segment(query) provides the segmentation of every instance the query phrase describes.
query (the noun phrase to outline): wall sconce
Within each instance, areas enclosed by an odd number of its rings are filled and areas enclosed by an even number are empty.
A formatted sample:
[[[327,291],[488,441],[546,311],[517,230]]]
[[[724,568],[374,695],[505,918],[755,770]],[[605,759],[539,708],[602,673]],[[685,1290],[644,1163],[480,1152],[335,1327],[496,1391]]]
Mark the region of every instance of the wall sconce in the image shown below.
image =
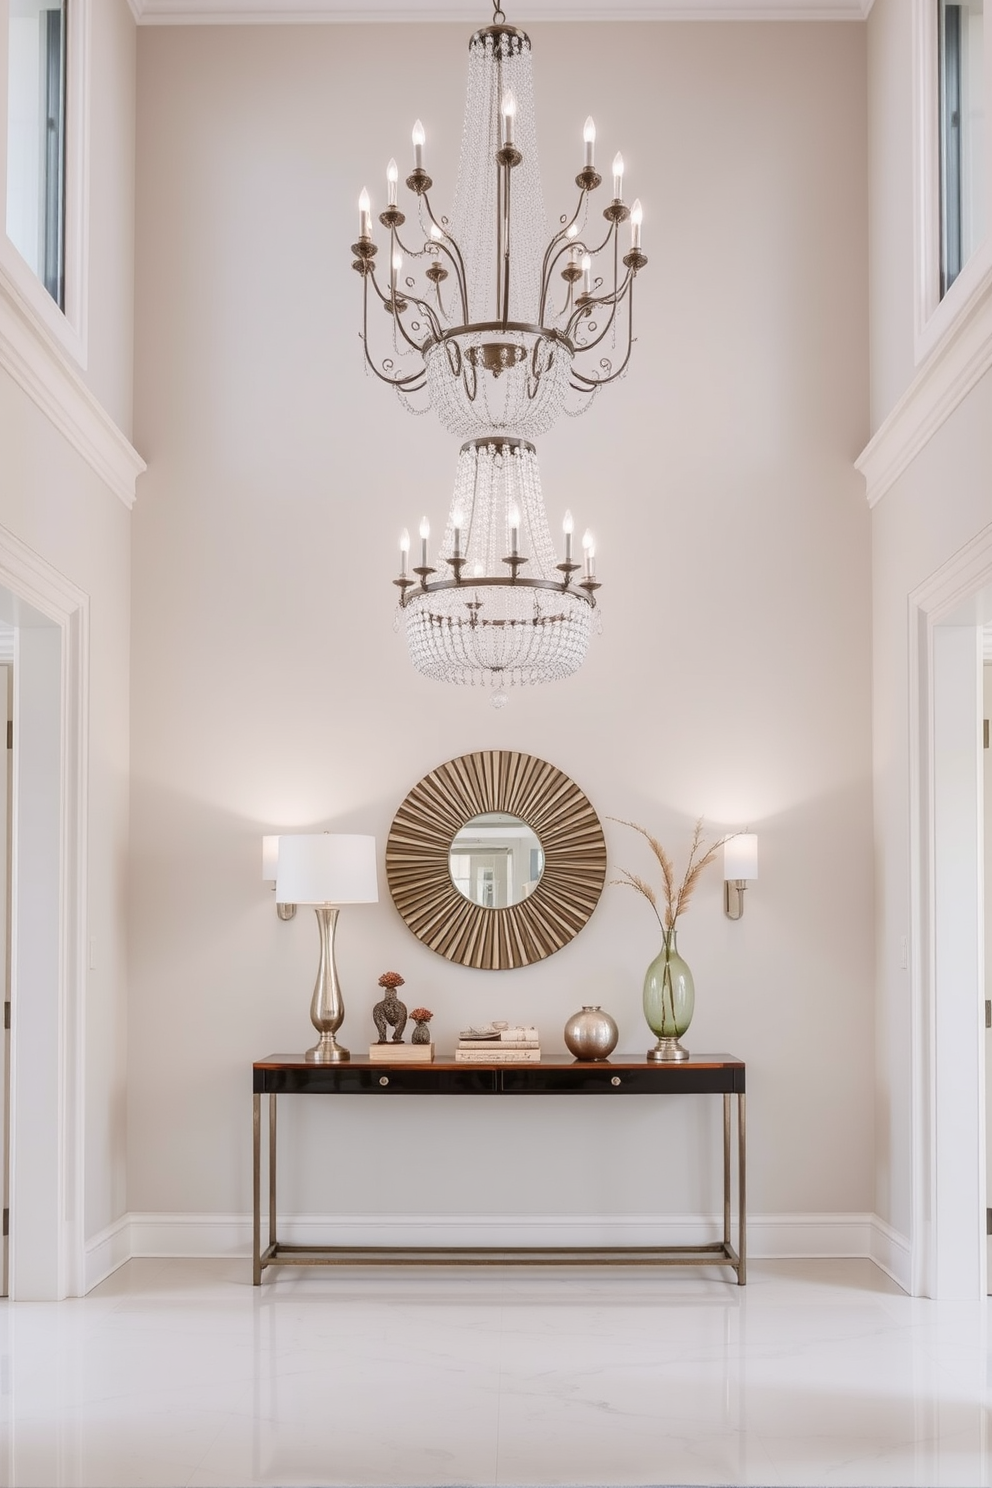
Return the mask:
[[[276,886],[277,902],[313,905],[317,917],[320,940],[320,961],[309,1013],[319,1036],[318,1043],[306,1052],[306,1061],[323,1064],[348,1061],[350,1052],[336,1043],[336,1034],[344,1019],[344,1006],[337,975],[334,953],[334,938],[339,906],[346,904],[370,903],[378,901],[375,844],[373,836],[322,833],[286,835],[279,839]]]
[[[262,879],[275,892],[278,865],[279,843],[280,839],[278,835],[263,835],[262,840]],[[284,921],[290,920],[296,915],[296,903],[276,903],[278,917]]]
[[[757,880],[758,875],[757,852],[757,835],[752,833],[740,833],[724,842],[724,869],[725,889],[724,902],[725,914],[730,918],[736,920],[742,917],[744,906],[743,895],[749,881]]]

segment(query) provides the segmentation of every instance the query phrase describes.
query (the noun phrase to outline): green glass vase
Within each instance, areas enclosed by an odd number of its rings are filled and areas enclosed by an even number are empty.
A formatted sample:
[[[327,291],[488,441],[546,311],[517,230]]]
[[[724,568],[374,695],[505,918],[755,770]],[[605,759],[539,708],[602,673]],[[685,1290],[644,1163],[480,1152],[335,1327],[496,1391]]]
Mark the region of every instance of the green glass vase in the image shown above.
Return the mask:
[[[662,950],[648,968],[644,981],[643,998],[644,1013],[649,1027],[658,1037],[658,1044],[648,1052],[647,1059],[657,1061],[682,1061],[689,1058],[689,1053],[679,1041],[690,1025],[694,1009],[694,983],[690,969],[678,952],[675,928],[666,932]]]

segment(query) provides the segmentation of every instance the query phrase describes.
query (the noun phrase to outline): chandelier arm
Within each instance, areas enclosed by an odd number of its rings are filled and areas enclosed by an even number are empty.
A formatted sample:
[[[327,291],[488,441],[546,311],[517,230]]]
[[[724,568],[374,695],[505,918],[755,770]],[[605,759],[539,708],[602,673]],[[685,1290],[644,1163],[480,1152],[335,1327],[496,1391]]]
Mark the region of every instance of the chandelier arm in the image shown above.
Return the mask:
[[[596,349],[610,333],[614,325],[619,302],[610,295],[594,302],[609,308],[609,313],[601,330],[590,341],[576,344],[576,355],[583,355]]]
[[[580,192],[578,205],[572,217],[551,239],[545,251],[542,267],[542,285],[539,317],[543,323],[547,302],[547,297],[550,290],[550,275],[560,254],[556,254],[552,262],[551,258],[556,244],[567,238],[568,230],[576,224],[588,193],[583,188]],[[578,246],[568,242],[565,246]]]
[[[540,303],[539,320],[543,324],[546,317],[551,286],[551,276],[555,268],[565,254],[570,253],[572,248],[580,246],[572,241],[565,241],[554,255],[550,257],[554,243],[560,241],[562,234],[558,234],[546,250]],[[571,292],[571,283],[569,283],[569,295]]]
[[[466,286],[467,282],[464,263],[461,251],[455,238],[449,234],[443,226],[434,216],[429,199],[429,195],[425,192],[419,199],[422,206],[426,211],[430,222],[443,234],[444,244],[438,239],[438,247],[444,246],[446,251],[456,259],[456,273],[458,278],[463,310],[463,318],[467,322],[469,317]],[[450,249],[446,246],[450,244]]]
[[[573,377],[592,388],[596,388],[606,385],[623,375],[630,360],[635,339],[633,335],[633,318],[632,283],[629,297],[628,326],[628,343],[624,359],[618,368],[611,372],[609,376],[598,379],[587,378],[581,373],[573,370]]]
[[[541,590],[570,595],[596,608],[595,595],[583,588],[565,581],[503,576],[488,577],[475,577],[464,580],[451,579],[413,584],[400,598],[399,603],[402,608],[429,595],[447,591],[460,590],[465,591],[492,587]]]
[[[367,280],[372,277],[371,273],[362,277],[367,281],[363,287],[363,328],[360,337],[366,362],[369,367],[377,378],[395,389],[408,392],[418,392],[426,386],[426,373],[423,367],[404,377],[392,377],[380,371],[370,354],[368,336],[368,287]],[[377,285],[372,284],[381,300],[385,301]],[[383,365],[391,366],[391,360]]]
[[[444,253],[451,263],[458,286],[459,295],[462,307],[463,318],[466,322],[468,318],[468,305],[466,284],[461,255],[453,239],[449,239],[452,247],[440,240],[431,240],[424,250],[429,256],[431,252]]]
[[[611,238],[617,236],[618,232],[618,226],[616,222],[611,222],[610,226],[604,239],[595,247],[590,249],[586,246],[586,250],[591,258],[596,258],[599,254],[603,252],[610,242]]]
[[[427,317],[431,324],[431,342],[441,342],[444,338],[444,330],[429,304],[411,294],[399,298],[406,298],[407,305],[413,305]],[[403,324],[401,314],[394,311],[394,317],[404,339],[413,350],[423,357],[424,351],[423,345],[412,338]],[[364,278],[371,278],[374,289],[383,305],[392,308],[394,299],[393,294],[385,295],[380,288],[373,267]],[[367,331],[367,305],[365,315]]]
[[[615,316],[616,310],[629,293],[633,277],[633,271],[629,269],[623,282],[612,294],[596,297],[583,297],[583,301],[575,310],[563,333],[572,342],[574,333],[583,318],[590,314],[595,305],[609,306],[610,315],[603,329],[594,340],[584,344],[576,344],[576,354],[589,350],[597,346],[608,332]]]
[[[433,309],[426,301],[409,294],[407,298],[407,304],[416,308],[430,321],[430,343],[435,344],[444,339],[444,330]],[[422,355],[424,354],[424,344],[414,340],[403,325],[401,317],[398,313],[397,320],[404,338],[412,348]]]

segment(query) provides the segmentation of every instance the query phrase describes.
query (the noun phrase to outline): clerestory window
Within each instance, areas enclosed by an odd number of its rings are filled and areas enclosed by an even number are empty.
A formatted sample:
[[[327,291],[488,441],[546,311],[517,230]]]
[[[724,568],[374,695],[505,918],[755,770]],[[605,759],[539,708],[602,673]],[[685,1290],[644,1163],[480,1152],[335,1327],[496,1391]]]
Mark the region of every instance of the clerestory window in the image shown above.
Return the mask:
[[[65,307],[65,219],[66,9],[71,0],[9,0],[7,176],[6,229],[8,237],[62,311]]]
[[[980,242],[985,232],[984,147],[985,112],[983,0],[962,0],[961,4],[939,0],[940,170],[940,293],[943,298]]]

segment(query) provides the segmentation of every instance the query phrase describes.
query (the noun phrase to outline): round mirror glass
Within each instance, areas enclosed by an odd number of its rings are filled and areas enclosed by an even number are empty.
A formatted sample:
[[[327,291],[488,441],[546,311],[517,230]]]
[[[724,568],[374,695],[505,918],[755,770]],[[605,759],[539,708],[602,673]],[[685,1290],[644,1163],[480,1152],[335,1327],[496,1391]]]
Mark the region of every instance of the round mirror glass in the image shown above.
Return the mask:
[[[484,908],[500,909],[523,903],[536,887],[544,870],[544,854],[539,837],[523,819],[507,813],[491,812],[474,816],[461,827],[452,840],[449,852],[449,872],[455,888],[469,901]]]

